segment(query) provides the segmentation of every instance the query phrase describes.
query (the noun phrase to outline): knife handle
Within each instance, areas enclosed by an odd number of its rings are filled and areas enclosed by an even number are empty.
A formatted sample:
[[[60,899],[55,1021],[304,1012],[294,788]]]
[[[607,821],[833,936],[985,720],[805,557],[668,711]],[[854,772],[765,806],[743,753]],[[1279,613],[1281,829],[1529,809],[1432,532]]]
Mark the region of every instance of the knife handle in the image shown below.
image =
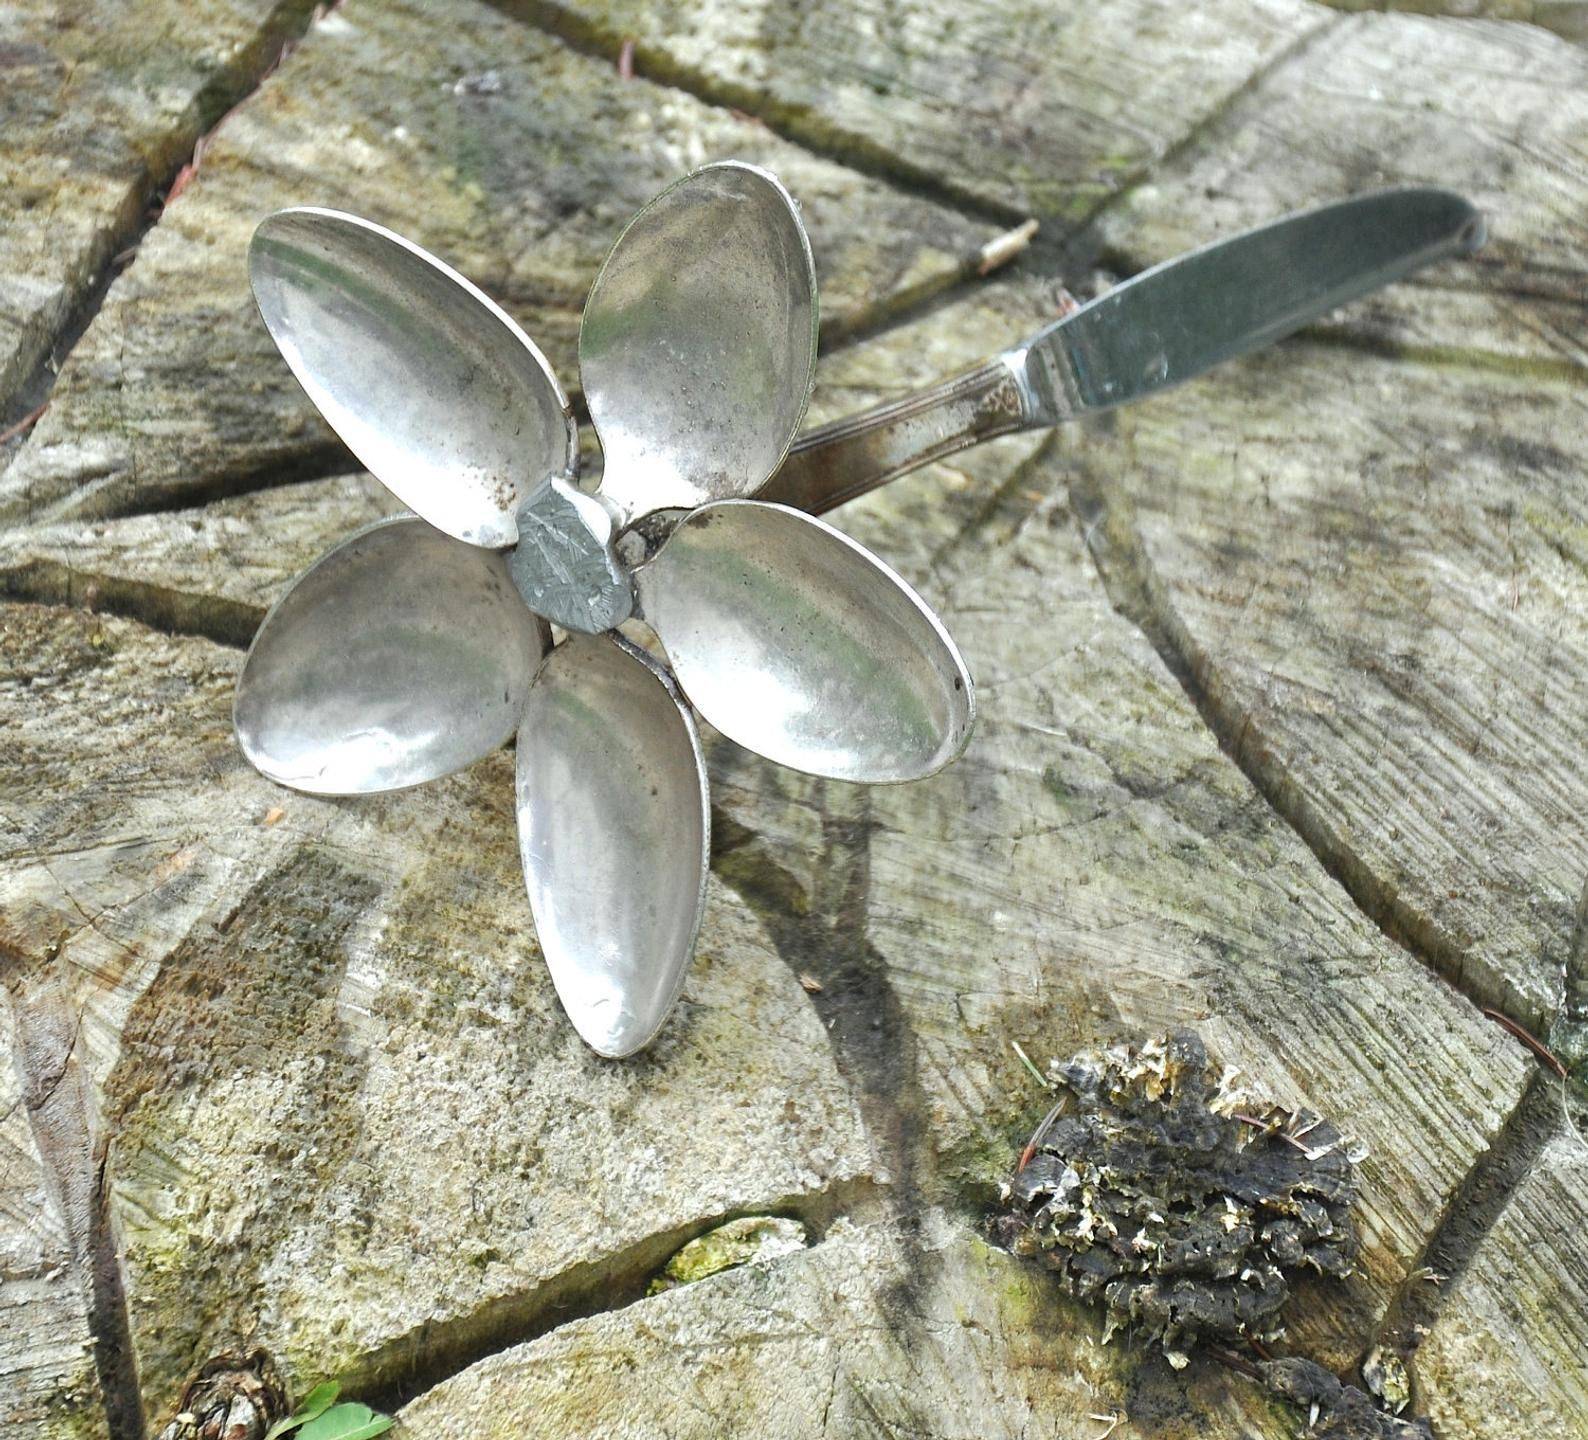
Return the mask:
[[[1035,424],[1022,370],[1011,359],[1001,355],[927,389],[798,435],[784,463],[754,498],[784,504],[816,515],[829,511],[909,471],[992,438],[1030,428]]]

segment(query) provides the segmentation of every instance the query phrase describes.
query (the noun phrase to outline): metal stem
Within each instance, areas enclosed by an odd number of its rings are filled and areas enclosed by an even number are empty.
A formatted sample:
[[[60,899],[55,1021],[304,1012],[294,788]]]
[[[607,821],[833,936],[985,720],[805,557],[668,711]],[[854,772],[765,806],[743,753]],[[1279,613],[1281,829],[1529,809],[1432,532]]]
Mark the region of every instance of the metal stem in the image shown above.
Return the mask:
[[[929,388],[798,436],[782,466],[755,497],[819,515],[910,471],[991,438],[1030,428],[1034,423],[1020,369],[1002,355]]]
[[[1048,428],[1054,422],[1035,401],[1027,380],[1026,352],[1021,346],[910,395],[804,432],[796,438],[782,466],[755,497],[820,515],[929,463],[993,438],[1025,430]],[[1081,307],[1067,289],[1057,291],[1055,320],[1063,319]],[[1019,237],[1030,239],[1023,226]]]

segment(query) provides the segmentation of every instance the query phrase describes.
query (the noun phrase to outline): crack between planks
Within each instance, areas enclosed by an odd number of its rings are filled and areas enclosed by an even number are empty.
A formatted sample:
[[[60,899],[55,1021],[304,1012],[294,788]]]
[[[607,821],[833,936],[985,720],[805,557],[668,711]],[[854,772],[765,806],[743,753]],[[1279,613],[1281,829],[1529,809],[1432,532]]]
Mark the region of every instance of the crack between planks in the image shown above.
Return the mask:
[[[94,504],[92,481],[37,512],[28,509],[22,528],[81,521],[110,521],[196,509],[221,501],[362,471],[357,457],[333,434],[284,456],[245,460],[232,468],[217,470],[198,482],[174,479],[166,484],[128,494],[115,487],[111,501]],[[823,320],[819,352],[826,357],[917,322],[970,296],[995,273],[1023,256],[1025,245],[998,254],[993,248],[1019,230],[995,236],[988,244],[961,256],[954,266],[882,295],[847,316]],[[577,386],[568,396],[583,435],[594,435],[594,427]],[[588,467],[599,473],[599,458],[586,457]],[[510,310],[511,303],[494,296]]]
[[[91,482],[58,499],[38,514],[29,507],[25,520],[14,529],[45,528],[54,525],[113,521],[199,509],[221,501],[364,472],[357,458],[334,436],[304,447],[289,456],[275,456],[263,461],[251,460],[228,469],[220,469],[198,482],[174,480],[162,485],[141,488],[103,504],[84,503],[97,487]]]
[[[1417,1260],[1390,1302],[1368,1351],[1375,1345],[1392,1350],[1407,1361],[1415,1380],[1415,1353],[1519,1187],[1537,1163],[1546,1145],[1562,1130],[1562,1082],[1544,1071],[1537,1071],[1496,1138],[1476,1160],[1460,1182]]]
[[[230,648],[247,649],[266,612],[264,606],[162,586],[150,582],[77,569],[63,562],[36,558],[0,569],[0,600],[86,610],[127,619],[169,636],[205,638]]]
[[[994,277],[1020,265],[1032,251],[1040,253],[1052,247],[1042,241],[1031,244],[1037,222],[1032,220],[997,235],[977,249],[961,257],[957,265],[912,284],[881,294],[844,319],[822,320],[819,353],[824,356],[848,349],[917,323],[974,295]],[[1014,249],[1000,250],[1001,244],[1018,241]]]
[[[109,291],[126,260],[163,216],[171,192],[196,163],[213,132],[261,87],[312,24],[322,8],[311,0],[283,0],[259,26],[252,40],[193,95],[184,113],[194,117],[197,132],[193,145],[166,159],[158,174],[146,173],[129,183],[128,194],[83,265],[87,274],[78,296],[67,305],[52,334],[41,337],[34,347],[35,357],[18,362],[25,373],[0,400],[0,429],[47,402],[59,370],[101,309]],[[25,447],[33,431],[29,426],[0,458],[1,474]]]
[[[634,76],[676,89],[716,108],[729,110],[759,123],[780,138],[848,168],[974,218],[1004,226],[1021,224],[1028,216],[1021,207],[993,202],[909,161],[889,147],[852,132],[835,132],[821,125],[821,113],[815,105],[780,102],[749,85],[710,75],[670,56],[663,47],[613,31],[553,0],[486,0],[503,14],[546,32],[573,50],[615,65],[628,64]],[[830,138],[826,144],[817,136],[817,129]]]
[[[72,1264],[84,1298],[87,1323],[107,1429],[112,1440],[145,1440],[145,1423],[118,1243],[108,1201],[106,1178],[108,1142],[97,1120],[90,1082],[76,1051],[82,1025],[55,970],[58,947],[33,961],[10,946],[0,945],[0,967],[5,971],[17,1044],[15,1065],[33,1138],[68,1238]]]
[[[1315,24],[1276,50],[1159,154],[1150,158],[1128,175],[1123,182],[1076,222],[1070,231],[1078,243],[1111,211],[1124,205],[1136,191],[1197,146],[1203,143],[1249,98],[1278,71],[1332,35],[1352,18],[1348,14],[1324,13]],[[1092,253],[1092,264],[1096,264],[1105,247],[1097,246]]]
[[[345,1381],[348,1389],[356,1388],[361,1401],[390,1414],[492,1356],[530,1343],[576,1321],[646,1303],[649,1281],[675,1252],[690,1241],[738,1217],[775,1215],[799,1220],[814,1237],[810,1249],[823,1244],[834,1221],[874,1208],[879,1187],[869,1176],[842,1178],[821,1190],[788,1196],[765,1204],[738,1207],[669,1228],[598,1259],[578,1262],[526,1292],[494,1300],[469,1316],[434,1327],[422,1327],[368,1356]]]
[[[703,102],[754,120],[785,140],[811,153],[973,218],[1002,225],[1018,225],[1029,217],[1025,208],[986,197],[909,160],[897,150],[851,130],[834,131],[814,104],[779,101],[753,86],[705,72],[669,54],[664,47],[611,29],[556,0],[488,0],[497,10],[549,34],[576,51],[596,57],[637,76],[684,92]],[[1069,236],[1079,235],[1166,165],[1196,143],[1272,73],[1351,18],[1325,9],[1315,24],[1269,55],[1161,152],[1144,160],[1112,190],[1076,215],[1046,214],[1043,222],[1056,224]]]
[[[1148,639],[1218,742],[1273,811],[1284,820],[1347,893],[1357,908],[1391,940],[1473,1005],[1493,1011],[1525,1029],[1536,1031],[1548,1017],[1516,1013],[1511,996],[1486,987],[1470,974],[1462,945],[1434,921],[1407,903],[1393,884],[1379,875],[1325,819],[1271,748],[1254,720],[1226,690],[1218,672],[1185,627],[1146,554],[1126,497],[1107,494],[1096,478],[1076,472],[1070,482],[1071,510],[1113,608]]]

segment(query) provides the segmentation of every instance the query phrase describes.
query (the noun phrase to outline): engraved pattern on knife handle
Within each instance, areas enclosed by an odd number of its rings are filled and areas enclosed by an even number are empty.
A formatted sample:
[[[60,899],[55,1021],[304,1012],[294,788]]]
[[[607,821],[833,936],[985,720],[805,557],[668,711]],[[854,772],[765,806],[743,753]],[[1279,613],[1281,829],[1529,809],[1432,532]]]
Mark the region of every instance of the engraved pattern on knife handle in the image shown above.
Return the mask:
[[[808,431],[797,438],[781,468],[755,496],[759,500],[785,504],[815,514],[825,513],[903,474],[991,438],[1033,428],[1033,417],[1025,379],[1023,351],[997,357],[929,388],[847,418]]]

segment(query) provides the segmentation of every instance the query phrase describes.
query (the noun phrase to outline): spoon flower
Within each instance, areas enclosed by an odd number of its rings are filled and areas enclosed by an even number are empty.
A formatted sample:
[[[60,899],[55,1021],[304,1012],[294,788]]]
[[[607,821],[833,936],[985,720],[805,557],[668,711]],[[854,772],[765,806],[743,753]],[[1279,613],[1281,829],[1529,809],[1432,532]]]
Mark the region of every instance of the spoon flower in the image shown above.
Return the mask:
[[[298,381],[362,464],[412,511],[358,531],[298,576],[265,618],[240,674],[233,717],[242,752],[270,780],[315,794],[352,795],[404,788],[466,768],[516,735],[516,810],[523,870],[538,937],[562,1005],[584,1041],[603,1056],[628,1056],[655,1037],[681,989],[702,919],[709,849],[709,788],[695,714],[747,749],[813,775],[858,782],[898,782],[931,775],[963,751],[974,719],[971,680],[954,642],[917,594],[865,548],[806,513],[752,499],[785,457],[809,399],[816,350],[817,294],[809,243],[792,198],[768,172],[728,162],[703,168],[668,188],[634,217],[603,264],[582,317],[578,354],[583,390],[605,459],[599,490],[579,485],[576,421],[543,355],[504,312],[445,264],[380,226],[336,211],[294,208],[266,218],[250,245],[250,276],[263,319]],[[667,663],[634,637],[658,640]]]

